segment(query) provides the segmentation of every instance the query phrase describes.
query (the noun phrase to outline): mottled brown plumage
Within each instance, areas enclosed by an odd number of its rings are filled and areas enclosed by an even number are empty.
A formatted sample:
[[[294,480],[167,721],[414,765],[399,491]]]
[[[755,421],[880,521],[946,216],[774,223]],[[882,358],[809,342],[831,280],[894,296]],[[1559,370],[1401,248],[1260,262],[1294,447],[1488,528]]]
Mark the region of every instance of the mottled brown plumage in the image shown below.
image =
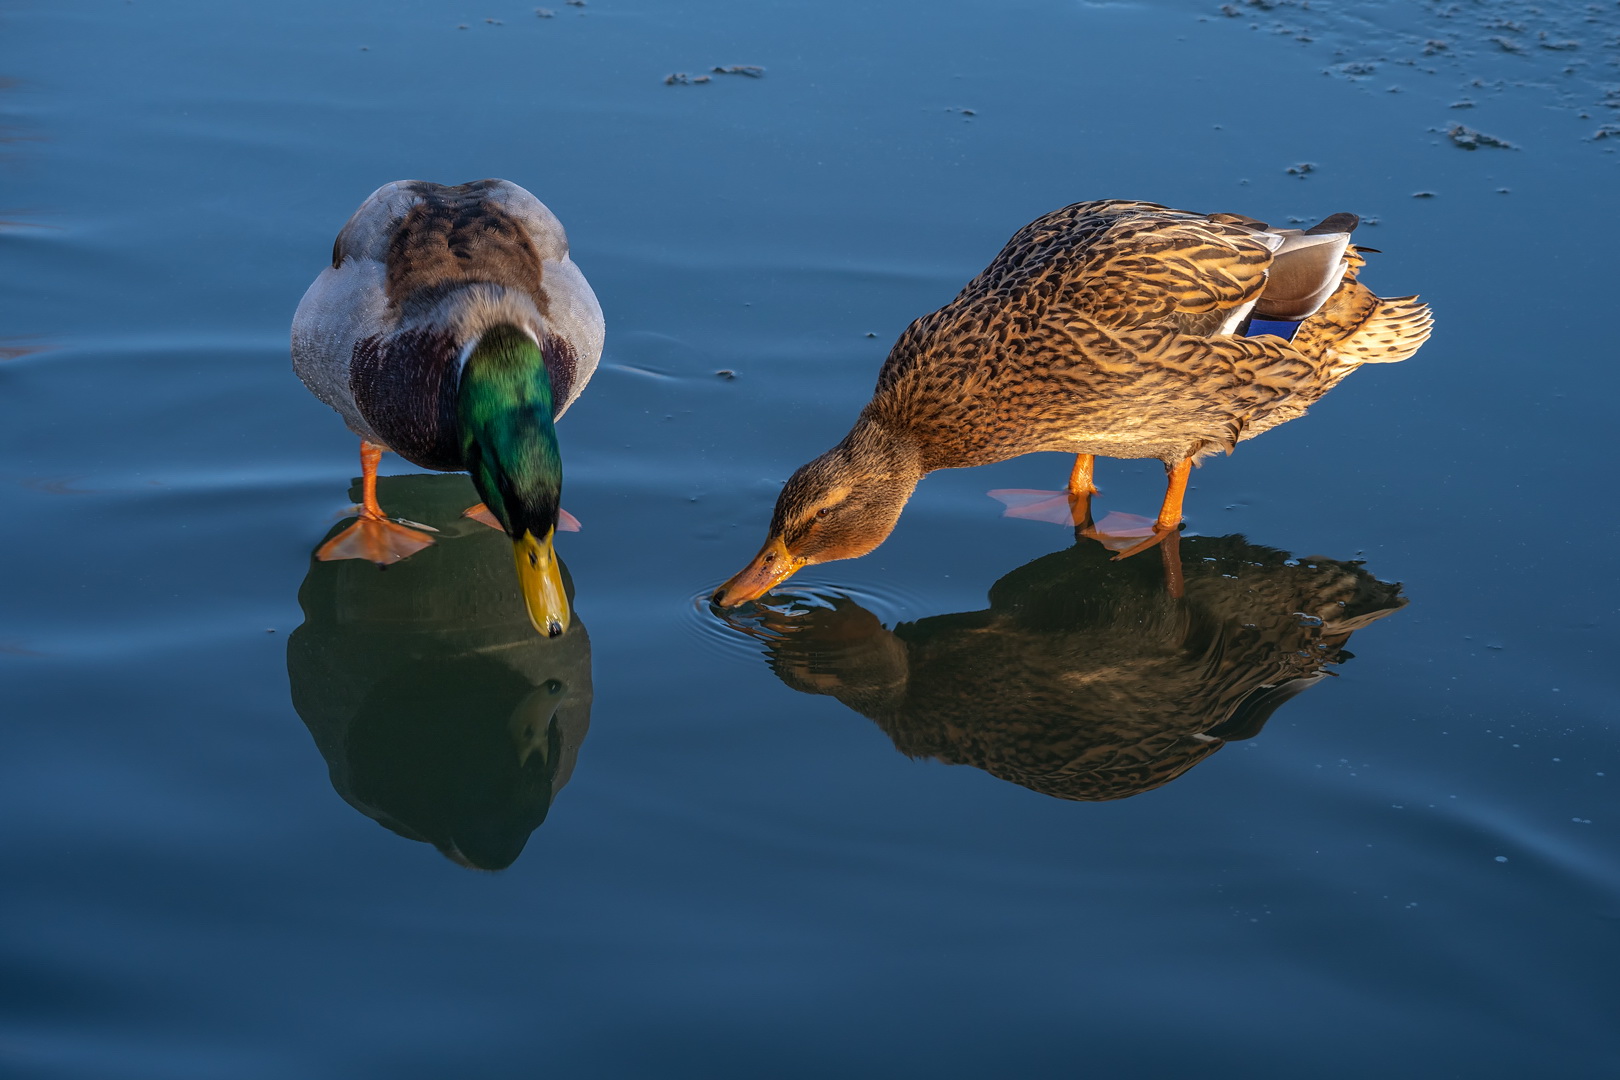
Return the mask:
[[[1278,706],[1328,675],[1327,667],[1350,658],[1344,647],[1353,632],[1405,605],[1398,586],[1378,581],[1354,563],[1301,559],[1232,536],[1184,538],[1165,546],[1167,558],[1178,547],[1186,596],[1173,598],[1164,589],[1157,560],[1110,563],[1106,549],[1088,542],[1041,558],[1006,575],[990,589],[988,610],[931,617],[886,630],[875,616],[846,599],[798,614],[764,613],[768,659],[777,675],[794,690],[829,695],[876,722],[906,755],[970,765],[1047,795],[1073,800],[1109,800],[1141,793],[1174,779],[1228,742],[1254,736]]]
[[[1403,300],[1378,300],[1356,279],[1364,260],[1351,251],[1345,258],[1340,284],[1291,345],[1280,338],[1216,334],[1223,314],[1261,298],[1273,257],[1264,226],[1227,215],[1192,215],[1141,202],[1080,203],[1040,218],[1016,234],[992,263],[947,306],[914,322],[893,348],[862,420],[909,431],[918,440],[924,470],[967,467],[1043,450],[1176,461],[1225,449],[1302,411],[1362,362],[1405,359],[1428,337],[1426,310]]]
[[[874,395],[843,442],[794,474],[779,497],[766,548],[716,595],[722,605],[753,599],[803,565],[864,555],[887,538],[916,482],[930,470],[982,465],[1041,450],[1123,458],[1158,458],[1174,471],[1304,413],[1306,408],[1362,363],[1399,361],[1413,354],[1430,333],[1430,312],[1413,298],[1379,299],[1356,279],[1365,261],[1347,242],[1355,217],[1337,214],[1313,230],[1274,230],[1241,214],[1191,214],[1140,201],[1078,203],[1047,215],[1020,230],[993,261],[948,305],[915,321],[895,344],[878,377]],[[1250,311],[1269,300],[1280,315],[1306,316],[1294,340],[1237,334]],[[1161,537],[1180,523],[1179,491],[1158,522]]]

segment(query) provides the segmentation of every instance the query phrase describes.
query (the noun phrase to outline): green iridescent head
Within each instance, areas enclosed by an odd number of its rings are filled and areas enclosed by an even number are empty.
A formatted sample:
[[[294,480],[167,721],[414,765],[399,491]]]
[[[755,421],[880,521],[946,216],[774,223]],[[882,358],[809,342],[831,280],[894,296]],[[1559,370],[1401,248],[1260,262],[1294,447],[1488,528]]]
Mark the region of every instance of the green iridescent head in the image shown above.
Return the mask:
[[[562,473],[553,415],[552,389],[539,345],[526,331],[504,324],[483,332],[463,367],[458,396],[458,414],[465,465],[486,505],[512,540],[520,584],[532,621],[539,632],[555,638],[567,629],[571,616],[552,544],[558,519]]]

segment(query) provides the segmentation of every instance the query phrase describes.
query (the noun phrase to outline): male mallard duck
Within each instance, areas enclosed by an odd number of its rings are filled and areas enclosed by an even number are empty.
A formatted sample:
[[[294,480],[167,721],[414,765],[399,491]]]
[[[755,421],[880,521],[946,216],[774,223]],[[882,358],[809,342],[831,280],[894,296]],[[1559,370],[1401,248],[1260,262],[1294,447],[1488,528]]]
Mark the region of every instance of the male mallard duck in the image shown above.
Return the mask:
[[[1156,566],[1134,562],[1111,565],[1108,550],[1088,542],[1049,554],[1005,575],[990,588],[987,610],[935,616],[885,629],[876,617],[848,599],[793,615],[765,610],[762,630],[770,666],[788,686],[804,692],[830,695],[872,720],[909,756],[973,766],[1046,795],[1075,800],[1115,800],[1157,787],[1180,775],[1228,742],[1253,737],[1280,705],[1328,676],[1331,667],[1351,658],[1345,647],[1352,633],[1406,605],[1399,586],[1379,581],[1353,562],[1291,556],[1229,536],[1170,539],[1162,549],[1186,579],[1185,599],[1166,594]]]
[[[1338,213],[1309,230],[1278,230],[1240,214],[1194,214],[1144,202],[1116,200],[1076,204],[1046,215],[1017,232],[992,263],[947,306],[914,322],[895,344],[880,373],[874,395],[842,442],[792,475],[778,498],[767,541],[753,561],[714,594],[718,605],[731,606],[757,598],[804,566],[867,554],[887,538],[919,479],[931,470],[987,464],[1042,450],[1077,454],[1069,486],[1077,521],[1088,518],[1094,456],[1162,459],[1169,475],[1166,495],[1151,536],[1119,557],[1150,547],[1180,527],[1187,478],[1196,461],[1296,417],[1361,363],[1404,361],[1428,338],[1430,311],[1413,297],[1379,299],[1355,279],[1364,262],[1348,240],[1359,219]]]
[[[416,180],[389,183],[372,194],[338,233],[330,267],[321,272],[298,306],[292,330],[293,368],[313,394],[338,411],[361,442],[363,501],[356,523],[317,550],[319,559],[364,558],[387,565],[432,543],[431,536],[386,518],[375,497],[376,468],[383,450],[392,450],[419,466],[440,471],[469,471],[486,507],[468,511],[499,525],[512,540],[521,588],[535,629],[555,637],[569,626],[569,609],[552,544],[560,513],[561,468],[554,422],[583,390],[596,368],[603,344],[603,318],[596,297],[570,257],[565,231],[554,215],[526,189],[492,178],[451,187]]]

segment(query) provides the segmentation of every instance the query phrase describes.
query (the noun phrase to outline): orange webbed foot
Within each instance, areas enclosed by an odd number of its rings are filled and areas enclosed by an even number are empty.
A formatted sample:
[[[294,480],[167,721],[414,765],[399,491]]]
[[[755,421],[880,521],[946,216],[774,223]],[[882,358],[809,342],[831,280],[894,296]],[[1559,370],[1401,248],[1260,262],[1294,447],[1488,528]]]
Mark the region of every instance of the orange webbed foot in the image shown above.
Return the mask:
[[[316,558],[322,561],[333,561],[345,559],[365,559],[384,566],[397,562],[433,544],[435,539],[423,531],[402,525],[384,518],[364,515],[316,550]]]
[[[1005,505],[1002,517],[1046,522],[1069,527],[1083,526],[1089,518],[1089,497],[1078,496],[1066,491],[1057,491],[1026,489],[994,489],[986,493]]]
[[[1117,524],[1107,539],[1097,537],[1105,546],[1117,552],[1111,561],[1119,561],[1162,544],[1172,536],[1179,537],[1182,525],[1165,527],[1150,519],[1138,518],[1134,515],[1112,514],[1108,518],[1128,518],[1143,524],[1121,529]]]
[[[1150,535],[1115,555],[1114,561],[1121,560],[1163,543],[1169,537],[1179,535],[1179,530],[1183,527],[1182,508],[1194,459],[1188,457],[1175,461],[1166,463],[1167,481],[1166,493],[1158,516],[1151,524]],[[1177,554],[1178,568],[1179,575],[1179,554]]]
[[[501,524],[485,504],[480,503],[463,511],[463,516],[498,530],[502,528]],[[581,524],[576,517],[564,509],[559,508],[557,530],[563,532],[581,532]]]
[[[1096,541],[1108,549],[1117,553],[1145,550],[1142,545],[1145,538],[1151,540],[1155,532],[1155,520],[1137,515],[1119,512],[1110,512],[1095,524],[1088,524],[1080,530],[1080,535]]]
[[[1117,552],[1131,547],[1153,532],[1155,520],[1138,515],[1115,511],[1111,511],[1095,524],[1083,529],[1084,535]]]
[[[462,516],[498,530],[503,528],[498,520],[483,502],[463,510]]]

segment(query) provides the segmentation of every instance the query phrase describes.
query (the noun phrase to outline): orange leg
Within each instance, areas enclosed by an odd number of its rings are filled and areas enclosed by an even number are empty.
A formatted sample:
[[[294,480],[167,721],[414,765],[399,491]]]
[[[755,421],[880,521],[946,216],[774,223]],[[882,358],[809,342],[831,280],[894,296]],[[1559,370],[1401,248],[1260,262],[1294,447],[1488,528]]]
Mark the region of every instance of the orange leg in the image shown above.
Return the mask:
[[[1090,535],[1095,529],[1091,509],[1092,496],[1098,492],[1094,482],[1094,454],[1078,454],[1071,472],[1068,487],[1070,516],[1079,536]]]
[[[1183,503],[1189,480],[1192,467],[1192,458],[1187,458],[1176,464],[1167,468],[1168,480],[1166,493],[1156,524],[1156,529],[1168,532],[1178,529],[1183,520]]]
[[[1090,454],[1078,454],[1072,470],[1069,482],[1069,494],[1080,497],[1088,497],[1098,492],[1094,480],[1095,457]]]
[[[362,500],[356,521],[316,550],[316,558],[322,561],[361,558],[383,565],[396,562],[432,544],[434,539],[425,533],[391,521],[386,517],[376,497],[376,474],[384,447],[363,440],[361,444]]]
[[[1176,532],[1182,523],[1182,507],[1192,466],[1191,457],[1167,467],[1168,480],[1166,493],[1152,534],[1141,542],[1115,556],[1115,560],[1123,559],[1159,544],[1169,535]]]
[[[362,439],[360,453],[362,468],[362,495],[361,516],[379,520],[385,517],[376,496],[377,471],[384,448]]]

